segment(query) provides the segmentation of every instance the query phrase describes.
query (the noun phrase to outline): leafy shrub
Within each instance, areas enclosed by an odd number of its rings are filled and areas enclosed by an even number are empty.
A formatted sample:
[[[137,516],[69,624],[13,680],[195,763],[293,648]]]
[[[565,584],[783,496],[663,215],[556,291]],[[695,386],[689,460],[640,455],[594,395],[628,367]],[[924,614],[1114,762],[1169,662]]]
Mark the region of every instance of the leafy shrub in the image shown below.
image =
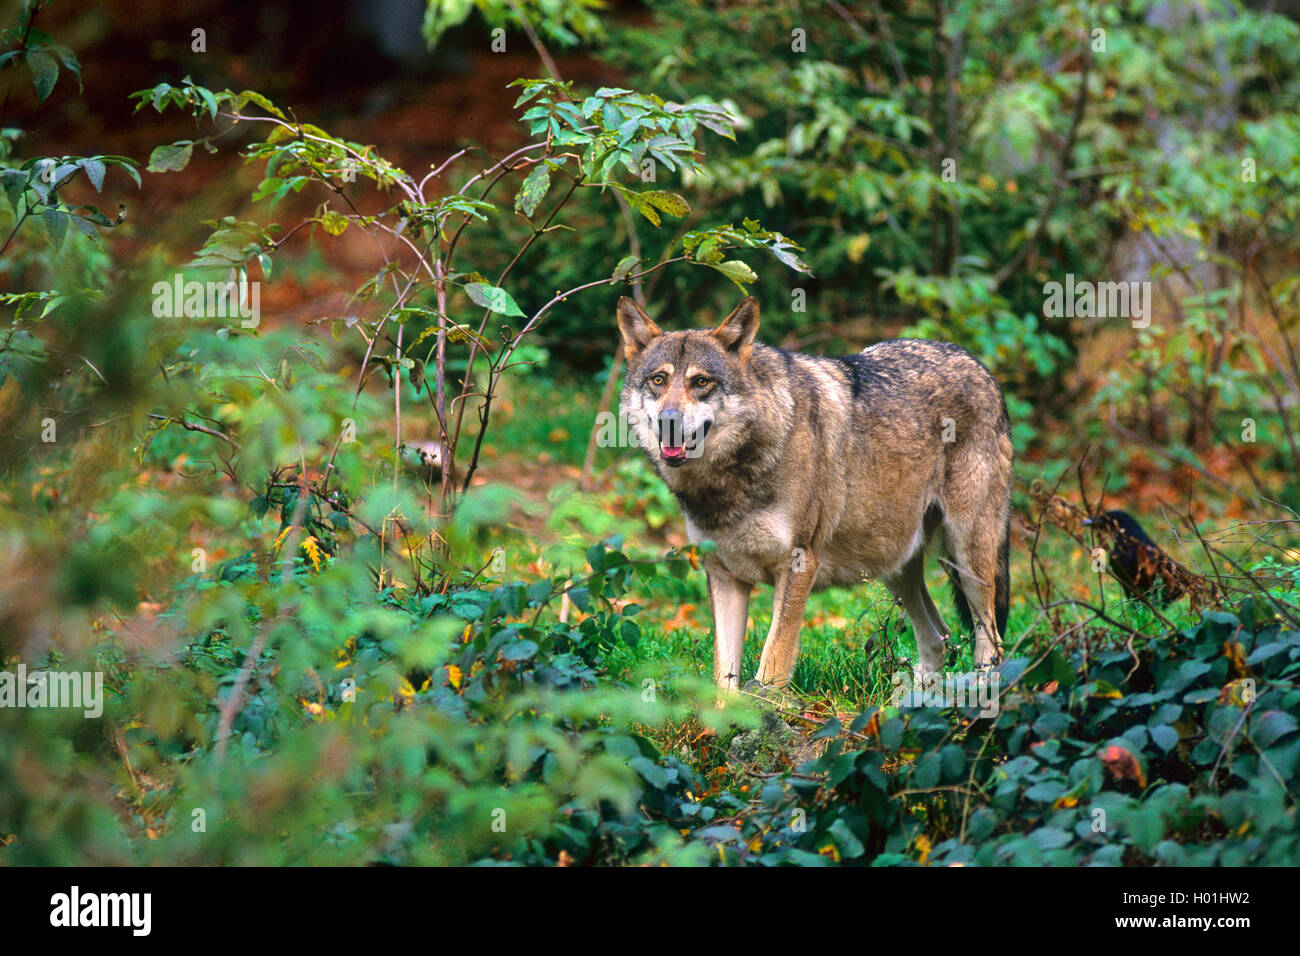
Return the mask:
[[[862,714],[845,728],[833,718],[818,733],[831,742],[822,756],[799,767],[788,783],[774,778],[735,828],[697,830],[691,836],[720,847],[729,863],[817,862],[817,855],[856,864],[1101,865],[1285,865],[1300,852],[1294,797],[1300,777],[1300,636],[1270,609],[1248,600],[1237,614],[1208,611],[1197,625],[1149,642],[1136,653],[1113,639],[1099,648],[1052,649],[1032,659],[1017,658],[1002,664],[1000,706],[995,716],[981,717],[978,709],[880,708]]]

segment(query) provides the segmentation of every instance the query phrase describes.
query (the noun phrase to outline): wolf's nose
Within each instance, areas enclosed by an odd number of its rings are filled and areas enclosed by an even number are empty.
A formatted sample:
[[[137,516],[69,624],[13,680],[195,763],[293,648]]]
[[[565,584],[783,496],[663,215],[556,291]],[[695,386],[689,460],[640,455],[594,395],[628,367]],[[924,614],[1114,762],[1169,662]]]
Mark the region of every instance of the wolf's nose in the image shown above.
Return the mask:
[[[657,422],[658,436],[661,447],[680,448],[685,444],[683,413],[679,410],[671,409],[659,412]]]

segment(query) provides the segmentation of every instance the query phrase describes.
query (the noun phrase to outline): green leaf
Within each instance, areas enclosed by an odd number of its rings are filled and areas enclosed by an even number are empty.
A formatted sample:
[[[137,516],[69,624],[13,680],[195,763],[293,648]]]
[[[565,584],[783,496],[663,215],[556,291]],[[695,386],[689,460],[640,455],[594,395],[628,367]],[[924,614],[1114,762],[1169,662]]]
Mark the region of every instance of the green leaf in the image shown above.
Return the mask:
[[[501,651],[502,655],[506,660],[515,661],[522,661],[527,660],[535,656],[539,648],[535,642],[524,639],[509,644]]]
[[[836,819],[834,823],[827,829],[842,857],[853,859],[864,854],[865,848],[853,833],[843,819]]]
[[[252,90],[245,90],[240,93],[235,103],[237,109],[242,109],[246,103],[251,102],[260,107],[265,111],[281,119],[286,119],[285,114],[279,109],[264,95]]]
[[[1150,728],[1149,732],[1152,739],[1166,754],[1175,747],[1179,740],[1179,735],[1176,729],[1166,724]]]
[[[59,58],[62,62],[64,67],[78,77],[80,83],[81,71],[81,66],[75,54],[69,47],[61,45],[49,47]]]
[[[18,212],[18,206],[26,189],[28,181],[28,173],[21,170],[7,169],[0,171],[0,183],[15,214]]]
[[[644,756],[636,756],[628,761],[628,765],[633,769],[652,787],[659,789],[665,788],[669,782],[669,778],[667,770],[655,762]]]
[[[138,188],[142,185],[141,178],[137,168],[136,162],[126,157],[114,156],[100,156],[98,159],[109,165],[123,169],[134,181]]]
[[[656,190],[640,193],[641,199],[660,211],[679,218],[690,214],[691,208],[687,200],[678,194],[669,191]]]
[[[49,53],[39,50],[29,52],[26,57],[27,63],[33,74],[33,79],[39,102],[43,102],[50,94],[56,83],[58,74],[58,63],[55,57]]]
[[[1036,784],[1028,788],[1024,794],[1027,799],[1038,802],[1051,802],[1057,799],[1066,789],[1060,781],[1047,780]]]
[[[196,92],[203,101],[208,110],[210,118],[215,119],[218,111],[218,103],[216,98],[208,89],[201,87],[196,87]]]
[[[465,286],[466,292],[474,303],[499,314],[522,317],[524,314],[510,294],[501,288],[484,283],[472,283]]]
[[[98,193],[102,191],[102,187],[105,175],[106,168],[103,162],[95,158],[85,158],[78,163],[85,172],[87,177]]]
[[[422,30],[425,41],[431,50],[435,47],[445,32],[452,28],[460,25],[474,9],[473,0],[431,0],[426,5]]]
[[[79,215],[70,215],[70,220],[82,233],[95,242],[99,244],[100,239],[98,231],[93,223],[87,219]]]
[[[543,163],[536,166],[525,179],[515,199],[514,208],[528,217],[532,216],[549,189],[551,169],[547,164]]]
[[[581,612],[586,613],[590,611],[592,605],[591,604],[589,589],[585,587],[576,587],[570,589],[568,593],[571,601]]]
[[[152,151],[147,169],[150,172],[158,173],[183,170],[190,160],[192,153],[192,142],[184,141],[157,147]]]
[[[1028,839],[1043,850],[1058,849],[1067,845],[1072,837],[1065,831],[1054,827],[1041,827],[1028,833]]]
[[[1300,728],[1300,724],[1291,714],[1277,710],[1271,710],[1265,712],[1254,719],[1251,726],[1251,734],[1253,742],[1261,749],[1272,746],[1276,741]]]
[[[67,231],[69,217],[67,212],[54,207],[46,207],[43,212],[43,219],[47,230],[52,240],[56,252],[60,249]]]
[[[757,275],[747,264],[739,260],[727,260],[711,266],[721,272],[743,289],[746,283],[751,283],[757,280]]]
[[[647,218],[656,227],[661,226],[661,218],[653,205],[642,197],[642,195],[630,190],[623,190],[624,194],[630,205]]]
[[[640,260],[636,255],[628,255],[619,261],[611,277],[616,281],[621,281],[627,278],[627,277]]]
[[[349,220],[341,214],[332,210],[327,210],[320,218],[321,225],[328,234],[332,236],[337,236],[342,234],[347,228],[349,224]]]

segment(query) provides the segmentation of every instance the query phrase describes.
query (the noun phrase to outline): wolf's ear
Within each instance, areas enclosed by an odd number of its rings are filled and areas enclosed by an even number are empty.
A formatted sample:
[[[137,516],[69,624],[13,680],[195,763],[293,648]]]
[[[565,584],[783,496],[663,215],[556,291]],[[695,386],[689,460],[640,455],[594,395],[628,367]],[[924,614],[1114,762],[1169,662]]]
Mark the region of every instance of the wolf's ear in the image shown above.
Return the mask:
[[[759,320],[759,304],[755,297],[746,297],[724,321],[711,333],[725,349],[739,353],[743,359],[747,359],[757,331]]]
[[[629,362],[651,342],[662,334],[661,330],[633,299],[625,296],[618,300],[618,322],[623,341],[625,356]]]

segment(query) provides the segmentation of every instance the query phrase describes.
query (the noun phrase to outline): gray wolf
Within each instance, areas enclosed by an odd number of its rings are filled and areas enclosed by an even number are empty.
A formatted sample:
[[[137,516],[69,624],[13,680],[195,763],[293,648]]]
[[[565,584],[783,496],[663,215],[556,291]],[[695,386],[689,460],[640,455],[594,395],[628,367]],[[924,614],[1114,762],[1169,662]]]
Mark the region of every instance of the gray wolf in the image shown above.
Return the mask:
[[[849,357],[824,357],[781,350],[756,342],[759,302],[747,297],[714,330],[664,331],[632,300],[624,296],[618,303],[618,320],[628,365],[621,402],[649,461],[679,500],[691,542],[712,540],[717,548],[705,561],[715,636],[714,680],[721,688],[738,689],[750,595],[756,583],[774,585],[773,614],[756,677],[757,684],[782,688],[793,675],[806,600],[813,590],[877,579],[899,600],[912,625],[919,651],[914,678],[921,682],[942,669],[946,628],[927,591],[922,567],[928,544],[940,538],[959,613],[975,636],[974,661],[983,669],[999,662],[1009,600],[1008,531],[1013,454],[1006,404],[995,378],[970,353],[950,343],[903,339],[881,342]]]

